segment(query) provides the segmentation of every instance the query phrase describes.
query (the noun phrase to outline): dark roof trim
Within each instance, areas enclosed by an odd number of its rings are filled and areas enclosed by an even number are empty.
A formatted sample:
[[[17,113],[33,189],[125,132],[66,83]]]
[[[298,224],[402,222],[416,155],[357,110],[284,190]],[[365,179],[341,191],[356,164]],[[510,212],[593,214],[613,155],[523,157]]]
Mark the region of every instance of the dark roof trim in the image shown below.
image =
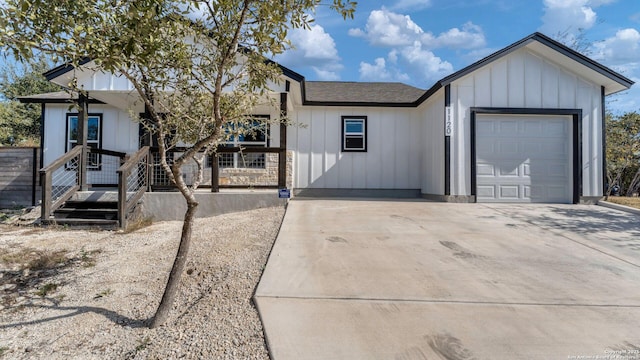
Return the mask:
[[[312,101],[308,101],[304,100],[303,105],[310,106],[333,106],[356,107],[384,107],[401,108],[416,107],[416,103],[394,103],[372,102],[332,102]]]
[[[265,61],[276,64],[282,71],[283,75],[300,83],[303,105],[314,106],[343,106],[354,107],[358,106],[377,107],[416,107],[420,105],[443,87],[464,76],[492,62],[521,48],[534,41],[541,43],[604,76],[628,88],[632,86],[634,82],[622,75],[604,66],[568,47],[552,39],[541,33],[536,32],[478,61],[438,81],[419,98],[413,102],[400,103],[370,102],[329,102],[307,101],[305,77],[298,73],[271,60]],[[74,69],[73,65],[65,64],[48,71],[44,75],[49,81]],[[92,59],[84,58],[79,65],[87,64]]]
[[[50,81],[57,77],[61,76],[71,71],[75,68],[72,64],[67,63],[54,68],[44,73],[43,74],[48,81]],[[87,57],[84,57],[79,63],[79,65],[83,65],[91,61],[91,59]]]
[[[464,76],[493,61],[525,46],[533,41],[537,41],[583,65],[627,87],[633,86],[634,82],[620,74],[602,65],[570,48],[552,39],[541,33],[536,32],[482,59],[477,62],[466,67],[446,77],[439,81],[441,86],[446,85]]]
[[[536,32],[470,65],[438,81],[418,99],[413,103],[376,104],[362,103],[358,104],[337,102],[331,103],[316,103],[303,100],[304,105],[346,106],[373,106],[406,107],[416,107],[420,105],[443,87],[464,76],[488,64],[525,46],[533,41],[541,43],[602,75],[607,77],[626,87],[631,87],[635,82],[566,46],[550,38],[543,34]],[[304,92],[304,84],[303,87],[303,99],[305,99]]]
[[[70,64],[63,64],[48,71],[43,74],[48,81],[50,81],[55,78],[63,75],[71,71],[76,67]],[[284,75],[296,81],[301,82],[304,80],[304,76],[271,60],[266,60],[267,63],[272,63],[277,65],[281,70]],[[83,65],[91,61],[91,59],[85,56],[79,63],[79,65]]]
[[[76,99],[72,100],[70,99],[65,100],[57,99],[37,99],[19,98],[19,101],[22,103],[46,104],[67,104],[74,103]],[[89,104],[107,104],[99,100],[89,98],[88,101]]]
[[[62,104],[75,103],[77,99],[77,95],[71,96],[68,92],[64,91],[55,92],[26,96],[17,97],[21,103],[57,104]],[[106,104],[98,99],[89,98],[87,103],[94,104]]]

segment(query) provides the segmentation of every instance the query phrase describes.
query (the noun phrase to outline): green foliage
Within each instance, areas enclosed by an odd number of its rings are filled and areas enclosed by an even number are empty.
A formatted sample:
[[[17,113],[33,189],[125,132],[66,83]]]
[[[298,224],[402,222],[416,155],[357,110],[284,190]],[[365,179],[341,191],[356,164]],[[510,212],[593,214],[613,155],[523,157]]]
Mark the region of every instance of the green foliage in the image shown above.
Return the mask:
[[[20,103],[16,98],[23,96],[56,91],[61,89],[57,86],[47,81],[41,74],[52,66],[42,57],[24,65],[7,63],[0,71],[0,145],[39,145],[40,119],[40,106]]]
[[[619,116],[607,115],[606,120],[607,162],[607,171],[609,187],[608,194],[614,185],[620,186],[620,193],[629,196],[638,191],[640,187],[640,115],[636,112],[630,112]]]
[[[277,109],[281,68],[266,59],[290,49],[287,33],[290,28],[309,28],[315,8],[323,4],[322,0],[208,0],[202,1],[166,0],[6,0],[0,3],[0,46],[20,61],[29,60],[42,53],[52,57],[53,61],[73,65],[76,69],[114,73],[129,80],[139,100],[147,108],[146,118],[138,120],[157,136],[161,163],[169,179],[181,193],[187,203],[179,249],[161,302],[150,326],[155,327],[165,320],[176,292],[189,247],[197,202],[194,192],[202,180],[204,154],[214,152],[218,144],[231,136],[223,130],[252,131],[255,110],[259,105]],[[357,2],[341,0],[327,0],[327,5],[345,18],[352,18]],[[182,173],[182,166],[193,159],[198,165],[198,175],[192,185],[187,186]],[[187,148],[169,165],[166,155],[171,148],[186,144]],[[76,79],[72,79],[66,87],[79,92]]]
[[[269,93],[269,85],[276,83],[281,72],[278,66],[264,59],[285,52],[291,45],[285,36],[290,28],[308,28],[313,19],[311,15],[317,6],[327,5],[345,18],[352,18],[357,4],[353,1],[331,0],[325,4],[320,0],[291,0],[272,2],[253,0],[188,1],[150,0],[129,1],[121,0],[9,0],[0,5],[0,47],[20,61],[29,61],[44,53],[58,63],[69,63],[79,68],[123,74],[134,86],[140,99],[151,110],[147,121],[140,120],[158,133],[162,152],[180,143],[192,144],[193,151],[188,151],[175,161],[175,171],[202,149],[210,149],[226,135],[220,131],[226,124],[249,123],[251,111],[255,106],[276,101]],[[170,180],[181,182],[177,173]],[[68,85],[73,90],[76,84],[72,80]],[[86,64],[87,57],[94,60]]]

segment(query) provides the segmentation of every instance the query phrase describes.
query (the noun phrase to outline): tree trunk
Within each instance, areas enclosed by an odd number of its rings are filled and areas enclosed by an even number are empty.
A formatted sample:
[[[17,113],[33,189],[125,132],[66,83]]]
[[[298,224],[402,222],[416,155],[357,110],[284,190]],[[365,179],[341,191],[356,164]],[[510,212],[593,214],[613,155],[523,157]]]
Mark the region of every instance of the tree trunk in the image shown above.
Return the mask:
[[[627,197],[631,197],[637,190],[640,184],[640,169],[638,169],[630,183],[628,188],[626,194]]]
[[[180,284],[180,280],[186,263],[191,241],[193,225],[198,204],[194,199],[187,199],[187,211],[185,212],[180,242],[178,250],[170,273],[167,282],[163,296],[149,327],[152,329],[162,325],[166,320],[170,311],[176,294]]]

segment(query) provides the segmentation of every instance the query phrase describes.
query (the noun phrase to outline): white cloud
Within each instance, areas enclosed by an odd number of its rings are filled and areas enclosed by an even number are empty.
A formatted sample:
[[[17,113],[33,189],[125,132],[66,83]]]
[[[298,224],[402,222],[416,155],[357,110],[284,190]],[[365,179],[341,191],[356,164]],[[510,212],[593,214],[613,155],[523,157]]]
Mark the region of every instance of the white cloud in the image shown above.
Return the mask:
[[[430,32],[426,32],[407,15],[398,14],[387,9],[383,9],[371,11],[365,29],[350,29],[349,35],[365,39],[369,44],[390,49],[386,59],[380,57],[371,62],[360,62],[360,79],[371,81],[398,81],[427,84],[439,79],[453,72],[452,64],[435,55],[434,50],[441,48],[460,50],[479,49],[485,46],[486,42],[482,28],[470,22],[466,23],[460,28],[453,28],[441,33],[437,36]]]
[[[634,67],[640,64],[640,33],[638,30],[631,28],[626,28],[618,31],[614,36],[594,44],[595,53],[594,57],[601,61],[611,65],[624,65]]]
[[[414,73],[419,76],[428,81],[433,81],[441,78],[453,72],[453,68],[452,64],[438,57],[431,51],[423,49],[421,44],[419,42],[415,42],[412,47],[406,47],[401,50],[402,59],[407,62],[410,72]]]
[[[366,81],[390,81],[411,82],[423,84],[429,84],[453,72],[453,67],[449,62],[445,61],[438,57],[431,51],[423,49],[421,43],[416,41],[413,45],[404,47],[399,50],[393,50],[388,53],[387,61],[383,58],[376,58],[373,63],[360,62],[360,79]]]
[[[411,46],[417,41],[427,48],[433,49],[440,48],[463,49],[475,49],[485,46],[486,40],[482,28],[469,21],[460,28],[453,28],[436,36],[430,32],[426,32],[407,15],[398,14],[384,8],[379,10],[375,10],[371,12],[364,30],[357,28],[349,30],[349,35],[364,38],[372,45],[384,47],[392,47]]]
[[[334,40],[330,34],[326,33],[323,27],[317,24],[311,26],[310,30],[298,29],[294,29],[290,31],[288,37],[292,44],[293,48],[276,57],[276,61],[286,66],[299,68],[304,67],[311,67],[316,73],[321,80],[338,80],[339,76],[338,72],[343,68]]]
[[[594,43],[592,48],[593,58],[637,83],[631,89],[620,94],[613,95],[609,100],[608,107],[613,110],[621,113],[640,110],[640,87],[636,85],[640,82],[640,30],[632,28],[625,28],[617,31],[615,35],[604,40]]]
[[[576,36],[581,29],[584,30],[590,29],[597,21],[597,15],[594,9],[600,6],[611,3],[616,0],[544,0],[544,14],[542,18],[543,23],[539,30],[548,35],[552,36],[567,32],[571,36]]]
[[[389,47],[407,45],[411,44],[415,39],[420,37],[425,32],[407,15],[403,15],[392,12],[385,9],[371,11],[365,29],[366,30],[356,29],[349,29],[349,35],[366,38],[372,45]]]
[[[315,72],[319,80],[328,81],[335,81],[340,80],[340,76],[337,71],[332,71],[328,69],[319,68],[317,67],[312,67]]]
[[[370,81],[388,81],[392,80],[392,76],[386,67],[386,63],[384,58],[376,58],[373,64],[362,62],[361,61],[359,71],[361,80]]]
[[[482,29],[471,22],[468,22],[462,26],[462,30],[457,28],[453,28],[441,34],[435,39],[437,43],[437,47],[445,47],[459,49],[475,49],[480,48],[486,45],[486,41]]]

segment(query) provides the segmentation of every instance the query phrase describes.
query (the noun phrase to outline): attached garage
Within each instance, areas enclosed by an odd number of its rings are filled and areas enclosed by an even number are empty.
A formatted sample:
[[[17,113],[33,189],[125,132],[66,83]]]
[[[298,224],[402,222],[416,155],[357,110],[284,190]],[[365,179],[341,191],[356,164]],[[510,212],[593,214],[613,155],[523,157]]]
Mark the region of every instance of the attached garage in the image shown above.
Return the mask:
[[[575,173],[573,167],[574,155],[580,155],[575,142],[573,115],[509,114],[483,113],[481,109],[474,109],[475,117],[475,150],[474,154],[476,202],[548,203],[571,203],[576,202],[574,195],[579,182],[574,179]]]
[[[444,115],[444,140],[426,149],[435,153],[443,149],[444,164],[429,154],[424,160],[426,174],[441,165],[445,179],[439,180],[437,176],[424,177],[429,181],[423,181],[422,195],[430,199],[460,202],[549,203],[595,203],[601,199],[606,185],[605,140],[605,96],[630,88],[632,81],[592,60],[541,34],[536,33],[497,52],[441,80],[426,106],[428,121],[434,120],[434,126],[426,128],[425,137],[437,132],[439,113]]]

